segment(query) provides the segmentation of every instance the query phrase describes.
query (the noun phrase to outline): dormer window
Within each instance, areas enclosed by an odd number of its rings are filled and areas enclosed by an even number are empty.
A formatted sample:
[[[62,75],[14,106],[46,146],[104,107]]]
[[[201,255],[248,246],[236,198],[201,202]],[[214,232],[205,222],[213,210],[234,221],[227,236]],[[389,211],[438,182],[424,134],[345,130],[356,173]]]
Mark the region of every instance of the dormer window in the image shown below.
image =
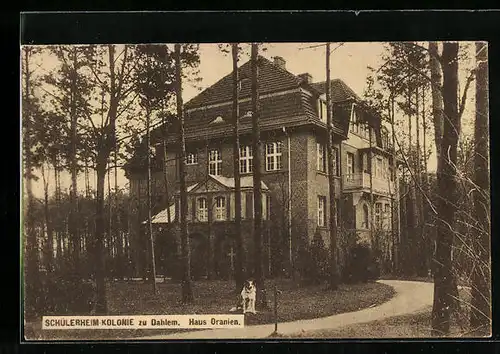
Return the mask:
[[[243,118],[247,118],[252,117],[252,111],[248,110],[250,111],[246,111],[246,113],[242,116],[240,117]]]
[[[214,119],[211,123],[212,124],[219,124],[224,122],[224,120],[222,116],[218,116],[218,117]]]
[[[241,91],[246,84],[247,83],[251,80],[248,78],[243,78],[238,81],[238,90]]]

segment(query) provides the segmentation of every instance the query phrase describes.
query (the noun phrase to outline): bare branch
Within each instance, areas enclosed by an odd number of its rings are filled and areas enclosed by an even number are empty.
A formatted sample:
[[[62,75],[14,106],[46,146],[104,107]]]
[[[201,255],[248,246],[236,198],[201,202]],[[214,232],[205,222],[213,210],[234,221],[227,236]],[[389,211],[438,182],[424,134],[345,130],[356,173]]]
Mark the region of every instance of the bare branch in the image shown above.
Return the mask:
[[[470,85],[475,78],[475,70],[471,70],[467,78],[466,85],[465,83],[464,91],[462,95],[458,113],[459,115],[459,119],[462,117],[465,107],[467,96],[467,95]]]

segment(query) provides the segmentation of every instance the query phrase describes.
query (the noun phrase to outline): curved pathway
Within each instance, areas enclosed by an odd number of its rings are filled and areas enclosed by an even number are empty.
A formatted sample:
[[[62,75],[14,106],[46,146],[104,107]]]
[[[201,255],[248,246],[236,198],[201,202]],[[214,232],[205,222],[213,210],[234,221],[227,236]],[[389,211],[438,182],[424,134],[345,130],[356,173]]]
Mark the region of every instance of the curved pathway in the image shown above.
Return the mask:
[[[433,283],[411,281],[389,280],[379,280],[378,282],[391,286],[395,289],[396,295],[390,300],[378,306],[357,311],[339,314],[321,318],[280,323],[278,323],[278,333],[282,334],[291,335],[305,331],[309,331],[327,329],[334,329],[345,326],[373,321],[418,312],[432,305],[433,297]],[[268,324],[264,325],[258,325],[235,329],[220,329],[196,331],[144,337],[140,339],[152,340],[165,339],[226,339],[265,338],[274,332],[274,324]]]

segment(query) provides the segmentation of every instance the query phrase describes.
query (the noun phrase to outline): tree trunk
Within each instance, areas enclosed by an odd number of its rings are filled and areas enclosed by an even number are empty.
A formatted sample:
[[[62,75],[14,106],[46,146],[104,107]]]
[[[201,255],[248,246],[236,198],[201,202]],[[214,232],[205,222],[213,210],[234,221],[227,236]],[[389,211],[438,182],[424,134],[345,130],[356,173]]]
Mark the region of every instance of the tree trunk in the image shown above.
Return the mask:
[[[150,119],[151,111],[148,103],[147,104],[146,111],[146,115],[147,143],[146,141],[147,149],[147,197],[148,219],[148,232],[150,247],[150,254],[151,274],[150,274],[152,285],[154,295],[157,293],[156,284],[156,273],[155,250],[155,244],[152,226],[152,212],[151,179],[151,167],[150,144]]]
[[[34,119],[31,104],[31,76],[30,65],[31,48],[25,48],[23,52],[24,56],[24,74],[23,113],[23,119],[25,123],[25,130],[23,135],[24,159],[24,165],[25,171],[24,182],[26,187],[27,201],[24,211],[25,223],[26,228],[24,232],[23,239],[25,241],[24,248],[24,253],[26,258],[25,279],[25,290],[24,294],[25,300],[26,316],[32,317],[39,309],[38,303],[40,287],[39,274],[39,266],[37,240],[35,229],[34,208],[35,201],[32,189],[32,159],[31,150],[32,146],[31,141],[32,123]]]
[[[239,79],[238,70],[238,43],[232,43],[232,50],[233,76],[233,108],[232,112],[233,116],[233,130],[234,134],[233,157],[233,161],[235,184],[235,234],[236,248],[235,271],[235,278],[236,290],[239,291],[242,289],[244,281],[243,276],[244,252],[241,221],[242,223],[242,202],[241,191],[240,168],[240,153],[239,130],[239,113],[238,90]]]
[[[419,259],[417,271],[417,275],[423,277],[427,276],[426,261],[425,263],[426,256],[424,228],[422,221],[423,212],[422,211],[423,200],[422,189],[421,158],[420,133],[420,94],[419,87],[417,86],[415,91],[416,107],[415,114],[416,122],[416,140],[415,163],[415,179],[416,187],[420,192],[416,194],[415,214],[417,223],[418,241],[419,245],[418,250],[419,254],[418,259]]]
[[[48,181],[45,174],[45,168],[43,163],[41,169],[42,178],[43,182],[44,194],[44,211],[47,237],[46,256],[46,260],[45,264],[46,268],[49,273],[54,270],[53,253],[54,252],[53,247],[53,230],[52,223],[50,215],[49,202],[48,185]]]
[[[58,160],[57,156],[54,156],[54,162],[53,160],[54,170],[54,181],[55,187],[54,191],[55,197],[55,213],[54,227],[56,235],[56,255],[57,264],[56,262],[57,269],[61,269],[61,263],[63,255],[62,244],[62,239],[60,217],[61,216],[60,209],[60,195],[59,172],[59,167]]]
[[[398,165],[396,151],[396,142],[395,119],[395,100],[393,96],[391,99],[391,119],[392,141],[392,150],[393,162],[392,177],[394,185],[394,194],[392,211],[393,231],[395,242],[395,250],[394,254],[395,258],[394,261],[396,274],[400,274],[402,265],[401,254],[402,253],[401,246],[401,202],[400,195],[401,197],[399,180],[397,174]]]
[[[70,217],[69,230],[72,247],[72,263],[73,271],[75,275],[75,279],[79,279],[80,267],[80,254],[79,225],[77,189],[78,162],[77,159],[77,106],[76,97],[78,88],[77,87],[77,56],[76,47],[71,51],[72,61],[71,89],[70,96],[70,129],[71,133],[70,148],[71,181],[70,198]]]
[[[409,126],[408,124],[409,144],[408,149],[410,177],[409,185],[410,187],[410,199],[411,203],[409,232],[411,241],[411,244],[415,257],[410,257],[411,261],[410,264],[409,275],[414,275],[417,269],[418,260],[417,260],[420,255],[419,249],[420,245],[419,236],[417,232],[418,220],[418,212],[416,190],[417,187],[415,161],[415,151],[412,145],[413,141],[412,140],[413,136],[412,121],[413,117],[411,100],[412,94],[410,87],[408,90],[408,107],[409,111],[408,118]]]
[[[489,148],[488,144],[489,134],[489,100],[488,77],[488,48],[486,42],[476,42],[476,108],[475,127],[474,182],[477,188],[474,192],[474,208],[478,223],[478,229],[476,238],[473,242],[474,253],[476,257],[472,279],[471,294],[472,292],[470,324],[472,329],[483,335],[491,335],[491,257],[490,250],[491,244],[490,221],[490,211],[489,160]]]
[[[456,189],[456,177],[457,147],[460,130],[460,123],[458,113],[458,99],[457,95],[458,85],[458,42],[444,42],[443,47],[442,59],[443,79],[443,90],[444,114],[447,118],[444,122],[443,126],[442,151],[438,165],[440,168],[437,172],[437,178],[439,199],[437,205],[438,218],[437,223],[436,258],[434,281],[434,300],[432,314],[432,335],[438,335],[448,334],[450,329],[450,317],[453,304],[452,294],[453,290],[453,282],[451,252],[454,234],[455,216],[457,196]]]
[[[96,223],[94,240],[93,244],[94,266],[94,272],[96,284],[96,314],[107,314],[107,304],[105,284],[104,251],[103,253],[103,241],[105,230],[104,211],[105,207],[104,198],[105,181],[106,173],[107,157],[101,153],[97,158],[96,173],[97,171],[96,210]]]
[[[427,219],[428,207],[429,207],[427,198],[430,198],[429,192],[428,171],[427,138],[427,133],[426,108],[426,96],[425,94],[426,88],[425,84],[422,88],[422,117],[423,139],[423,148],[422,146],[423,154],[423,190],[427,197],[423,203],[422,201],[422,220],[423,236],[425,244],[425,266],[428,273],[431,267],[432,250],[431,243],[431,239],[427,230]]]
[[[262,202],[260,154],[261,150],[261,145],[259,119],[260,112],[259,97],[259,57],[258,52],[259,48],[257,43],[252,43],[251,48],[251,65],[252,81],[251,85],[252,97],[252,138],[253,162],[253,183],[254,205],[254,274],[256,286],[258,290],[256,303],[264,309],[267,305],[267,301],[266,297],[264,279],[262,269],[262,213]]]
[[[440,157],[442,144],[444,124],[443,111],[443,99],[441,91],[442,85],[442,79],[441,66],[439,58],[437,42],[429,42],[430,66],[431,82],[432,104],[435,140],[437,165],[437,170],[441,170],[439,165],[442,160]]]
[[[118,168],[118,146],[115,142],[114,151],[114,205],[115,211],[113,221],[113,225],[114,237],[116,244],[116,255],[115,270],[118,277],[123,278],[123,233],[122,226],[120,222],[120,210],[123,209],[119,207],[118,178],[117,174]]]
[[[181,44],[175,44],[175,67],[177,115],[179,120],[179,134],[180,146],[179,168],[180,190],[180,202],[181,236],[181,255],[183,268],[182,291],[182,303],[190,303],[194,301],[191,279],[190,258],[191,253],[188,236],[187,221],[188,206],[186,181],[185,177],[185,166],[186,150],[184,130],[184,118],[182,92],[182,83],[181,52]]]
[[[111,172],[111,168],[109,166],[107,173],[108,197],[108,214],[106,240],[105,246],[106,252],[106,262],[105,260],[106,273],[108,277],[113,277],[114,270],[113,263],[114,257],[113,253],[113,249],[114,241],[113,243],[112,224],[112,219],[113,211],[112,206],[111,185],[110,176]]]
[[[335,153],[333,143],[333,128],[332,105],[330,81],[330,42],[326,42],[326,92],[327,118],[327,131],[328,169],[329,191],[329,219],[330,247],[330,271],[329,284],[330,288],[334,290],[338,288],[338,282],[339,278],[337,268],[337,259],[336,255],[337,251],[337,239],[336,208],[336,196],[334,163]]]
[[[162,138],[163,160],[162,169],[163,179],[165,190],[165,195],[167,211],[167,225],[166,229],[167,237],[173,237],[172,232],[172,218],[170,210],[170,196],[168,176],[167,159],[167,123],[163,115],[162,122]],[[166,259],[165,269],[168,270],[168,262]],[[166,280],[166,273],[165,275],[165,282]],[[166,112],[164,109],[164,113]]]
[[[370,207],[370,235],[371,247],[377,257],[379,252],[378,246],[377,237],[376,233],[374,229],[376,225],[375,226],[374,213],[374,205],[373,182],[373,176],[375,168],[374,169],[373,154],[373,138],[372,129],[369,125],[369,159],[368,157],[369,165],[369,175]]]

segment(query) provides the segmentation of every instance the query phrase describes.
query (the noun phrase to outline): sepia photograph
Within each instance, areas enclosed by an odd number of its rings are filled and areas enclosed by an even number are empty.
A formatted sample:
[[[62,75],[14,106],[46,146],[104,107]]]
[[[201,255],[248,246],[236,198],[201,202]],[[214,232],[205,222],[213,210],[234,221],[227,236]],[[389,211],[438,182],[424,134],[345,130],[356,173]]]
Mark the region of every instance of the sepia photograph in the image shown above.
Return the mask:
[[[407,41],[397,42],[168,43],[20,45],[22,219],[21,226],[22,321],[25,341],[151,340],[198,339],[277,339],[482,338],[492,336],[488,43],[465,41]]]

